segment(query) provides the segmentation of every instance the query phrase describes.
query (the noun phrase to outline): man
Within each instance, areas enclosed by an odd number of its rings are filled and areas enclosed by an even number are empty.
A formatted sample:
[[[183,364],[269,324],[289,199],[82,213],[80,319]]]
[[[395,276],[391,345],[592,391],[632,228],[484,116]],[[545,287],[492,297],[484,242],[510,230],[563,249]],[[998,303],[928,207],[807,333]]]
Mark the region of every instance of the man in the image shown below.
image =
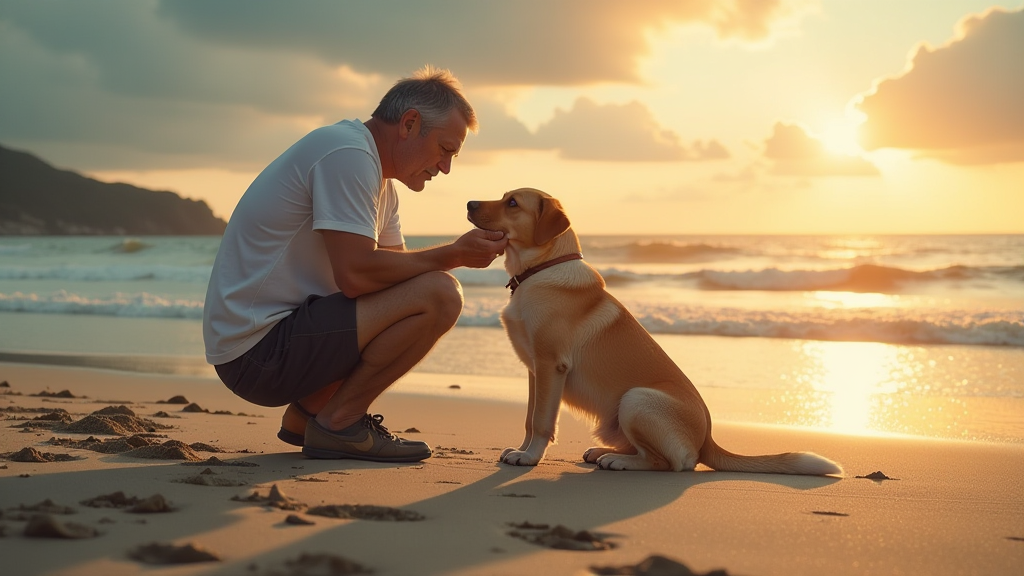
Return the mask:
[[[446,271],[461,266],[484,268],[505,250],[504,234],[473,229],[449,244],[419,251],[406,250],[398,216],[398,198],[392,179],[418,192],[438,173],[447,174],[469,131],[478,129],[475,114],[450,72],[428,67],[392,86],[368,121],[344,121],[312,131],[271,163],[251,184],[232,213],[214,264],[203,312],[206,355],[223,382],[237,395],[260,406],[287,406],[278,436],[312,458],[350,458],[398,462],[423,460],[432,454],[427,444],[400,439],[382,426],[383,416],[367,414],[373,400],[420,361],[457,320],[463,305],[461,285]]]

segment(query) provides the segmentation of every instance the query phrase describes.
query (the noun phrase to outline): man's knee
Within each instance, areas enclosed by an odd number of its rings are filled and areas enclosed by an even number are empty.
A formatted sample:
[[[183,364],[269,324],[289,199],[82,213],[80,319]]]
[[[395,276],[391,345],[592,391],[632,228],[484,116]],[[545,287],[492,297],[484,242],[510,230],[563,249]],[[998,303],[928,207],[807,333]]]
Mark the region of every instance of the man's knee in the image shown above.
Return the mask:
[[[431,303],[432,311],[436,312],[441,319],[448,321],[453,325],[461,313],[464,302],[462,288],[457,279],[449,273],[441,271],[434,271],[422,275],[418,278],[422,283],[422,290]]]

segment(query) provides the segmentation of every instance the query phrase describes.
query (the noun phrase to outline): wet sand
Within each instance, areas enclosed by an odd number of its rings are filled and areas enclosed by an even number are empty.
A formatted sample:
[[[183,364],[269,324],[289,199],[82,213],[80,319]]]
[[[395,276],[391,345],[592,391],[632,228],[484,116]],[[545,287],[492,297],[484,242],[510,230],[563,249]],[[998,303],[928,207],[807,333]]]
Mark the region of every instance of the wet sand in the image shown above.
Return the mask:
[[[597,470],[579,459],[590,443],[586,428],[567,413],[562,416],[559,442],[537,468],[519,468],[496,464],[501,449],[521,442],[525,405],[460,397],[468,382],[443,397],[389,391],[374,406],[391,430],[435,447],[435,457],[418,464],[310,460],[275,438],[281,410],[249,406],[211,379],[140,375],[87,369],[0,363],[0,419],[0,454],[13,455],[30,448],[39,454],[68,455],[43,461],[0,460],[0,554],[4,574],[141,574],[171,562],[174,574],[299,574],[306,570],[342,574],[638,574],[652,567],[686,567],[700,575],[721,568],[731,575],[870,574],[1018,574],[1024,563],[1024,446],[892,436],[852,436],[794,428],[715,422],[715,438],[726,449],[748,454],[800,450],[815,451],[843,464],[845,477],[827,478],[721,473],[701,468],[692,473],[628,473]],[[68,427],[85,420],[109,428]],[[188,402],[166,403],[178,395]],[[202,411],[181,410],[195,403]]]

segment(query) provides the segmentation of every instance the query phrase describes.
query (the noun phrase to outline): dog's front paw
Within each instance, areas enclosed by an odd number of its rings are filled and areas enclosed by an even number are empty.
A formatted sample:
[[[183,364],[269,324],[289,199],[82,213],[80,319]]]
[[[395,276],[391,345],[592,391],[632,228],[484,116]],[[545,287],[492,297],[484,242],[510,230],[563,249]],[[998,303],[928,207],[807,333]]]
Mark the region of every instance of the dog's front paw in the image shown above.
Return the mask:
[[[536,466],[540,459],[527,452],[511,448],[507,448],[502,453],[499,461],[506,464],[521,466]]]
[[[588,463],[596,464],[598,459],[605,454],[614,452],[614,449],[602,447],[592,447],[583,454],[583,460]]]

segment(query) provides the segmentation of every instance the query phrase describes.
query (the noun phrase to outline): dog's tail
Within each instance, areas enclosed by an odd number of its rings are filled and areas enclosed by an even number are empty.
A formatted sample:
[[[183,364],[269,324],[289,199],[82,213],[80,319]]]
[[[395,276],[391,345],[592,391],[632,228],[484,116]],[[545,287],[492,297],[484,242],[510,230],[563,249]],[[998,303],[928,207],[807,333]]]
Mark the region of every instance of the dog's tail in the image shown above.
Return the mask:
[[[796,452],[771,455],[747,456],[734,454],[718,446],[709,435],[700,451],[700,462],[713,469],[719,471],[808,475],[819,475],[842,474],[843,470],[838,464],[821,456],[807,452]]]

